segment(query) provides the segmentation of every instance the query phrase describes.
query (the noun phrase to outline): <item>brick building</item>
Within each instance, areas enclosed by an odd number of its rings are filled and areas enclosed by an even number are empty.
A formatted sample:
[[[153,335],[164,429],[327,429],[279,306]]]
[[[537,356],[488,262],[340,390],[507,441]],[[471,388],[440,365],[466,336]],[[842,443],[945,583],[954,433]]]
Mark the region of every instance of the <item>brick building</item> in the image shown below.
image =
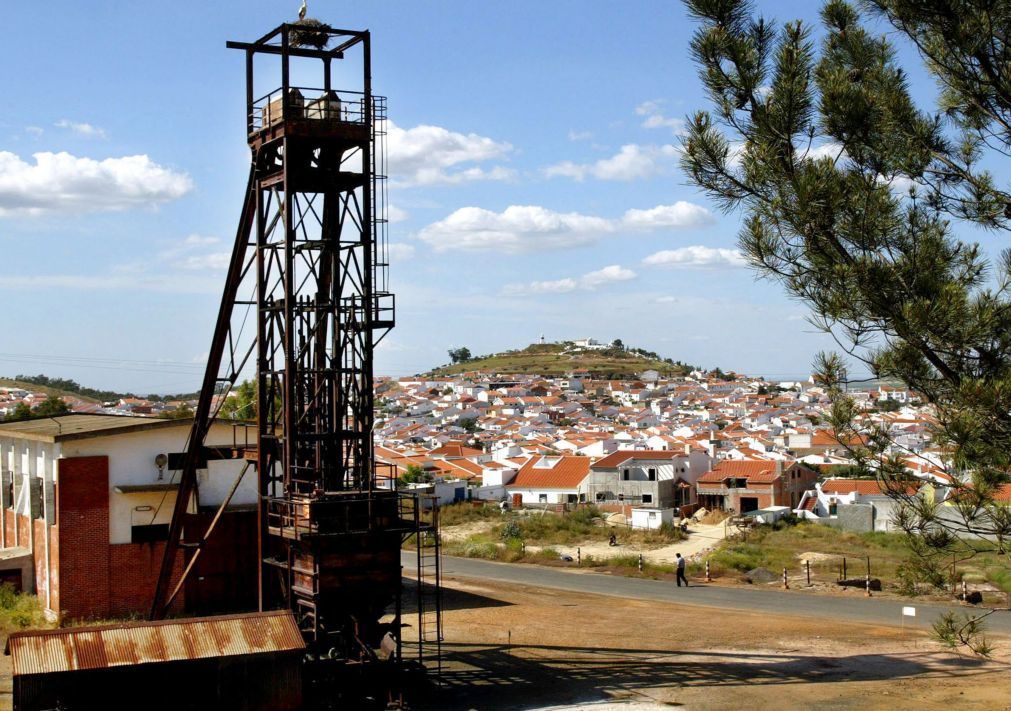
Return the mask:
[[[697,480],[698,502],[707,509],[731,510],[741,514],[773,506],[787,506],[793,509],[797,506],[806,490],[812,488],[818,477],[817,473],[799,461],[744,460],[722,460]]]
[[[105,618],[149,611],[176,498],[179,455],[184,450],[191,422],[133,417],[75,414],[0,424],[0,579],[38,594],[48,615],[75,618]],[[233,585],[243,585],[250,570],[255,581],[255,559],[249,564],[244,553],[223,554],[238,539],[247,537],[251,522],[255,528],[256,477],[246,474],[223,520],[225,532],[217,543],[218,554],[207,550],[201,558],[202,572],[211,578],[223,561],[230,561],[234,569],[222,571]],[[234,460],[212,460],[198,471],[198,497],[190,519],[194,521],[222,502],[243,462]],[[231,424],[216,424],[207,440],[229,448],[235,439]],[[204,599],[206,609],[214,609],[217,601]],[[182,573],[182,557],[176,562],[177,574]],[[184,604],[189,587],[178,602]]]

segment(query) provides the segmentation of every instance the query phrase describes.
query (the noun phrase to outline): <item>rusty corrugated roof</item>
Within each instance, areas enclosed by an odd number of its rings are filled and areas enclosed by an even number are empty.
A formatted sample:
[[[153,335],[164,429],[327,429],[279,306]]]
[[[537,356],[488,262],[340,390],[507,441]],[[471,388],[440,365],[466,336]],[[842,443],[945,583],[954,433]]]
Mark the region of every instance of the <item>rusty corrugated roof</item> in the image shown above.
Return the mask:
[[[98,414],[69,414],[47,418],[40,418],[0,424],[0,435],[21,439],[49,442],[65,441],[154,429],[181,427],[189,427],[193,423],[180,420],[168,420],[144,417]]]
[[[267,612],[153,622],[144,622],[16,633],[10,634],[5,651],[11,656],[14,676],[104,668],[128,665],[303,650],[305,645],[294,619],[289,611]]]

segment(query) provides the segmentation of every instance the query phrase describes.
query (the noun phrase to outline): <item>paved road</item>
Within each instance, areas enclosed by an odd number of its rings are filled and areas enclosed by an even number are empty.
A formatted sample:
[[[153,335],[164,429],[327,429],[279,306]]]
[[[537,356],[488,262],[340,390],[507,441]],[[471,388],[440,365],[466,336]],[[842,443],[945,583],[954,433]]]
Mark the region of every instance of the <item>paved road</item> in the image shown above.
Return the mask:
[[[722,587],[702,584],[679,589],[671,581],[659,581],[553,568],[526,564],[508,564],[445,556],[443,560],[443,575],[481,580],[492,580],[526,585],[629,598],[649,599],[723,609],[811,617],[837,621],[841,620],[865,623],[928,628],[940,613],[948,609],[967,611],[971,608],[852,595],[834,596],[800,592],[755,588]],[[1011,612],[997,612],[986,619],[988,631],[1001,634],[1011,634]],[[414,570],[416,562],[415,553],[404,551],[401,562],[407,570]],[[915,606],[916,617],[902,617],[901,611],[904,606]]]

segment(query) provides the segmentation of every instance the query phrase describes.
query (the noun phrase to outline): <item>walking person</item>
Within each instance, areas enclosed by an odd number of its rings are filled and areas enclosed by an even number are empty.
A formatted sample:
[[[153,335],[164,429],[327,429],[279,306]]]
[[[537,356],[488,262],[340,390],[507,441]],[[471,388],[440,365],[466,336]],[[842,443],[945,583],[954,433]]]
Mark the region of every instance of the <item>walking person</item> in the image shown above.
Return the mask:
[[[688,582],[685,576],[686,563],[686,559],[682,557],[680,553],[676,553],[676,570],[677,568],[676,578],[677,586],[681,587],[683,581],[685,587],[689,587]]]

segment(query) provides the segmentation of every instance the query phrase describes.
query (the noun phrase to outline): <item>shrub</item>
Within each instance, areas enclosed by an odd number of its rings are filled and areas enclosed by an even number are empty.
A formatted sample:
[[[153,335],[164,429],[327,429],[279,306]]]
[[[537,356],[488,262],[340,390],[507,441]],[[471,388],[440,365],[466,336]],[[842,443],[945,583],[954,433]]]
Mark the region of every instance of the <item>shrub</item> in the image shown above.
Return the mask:
[[[40,601],[36,596],[24,593],[18,593],[10,583],[0,584],[0,626],[8,628],[23,628],[41,626],[45,625],[45,620]]]
[[[508,541],[514,540],[521,541],[523,537],[523,529],[517,521],[511,520],[504,524],[501,528],[500,534],[502,539]]]

